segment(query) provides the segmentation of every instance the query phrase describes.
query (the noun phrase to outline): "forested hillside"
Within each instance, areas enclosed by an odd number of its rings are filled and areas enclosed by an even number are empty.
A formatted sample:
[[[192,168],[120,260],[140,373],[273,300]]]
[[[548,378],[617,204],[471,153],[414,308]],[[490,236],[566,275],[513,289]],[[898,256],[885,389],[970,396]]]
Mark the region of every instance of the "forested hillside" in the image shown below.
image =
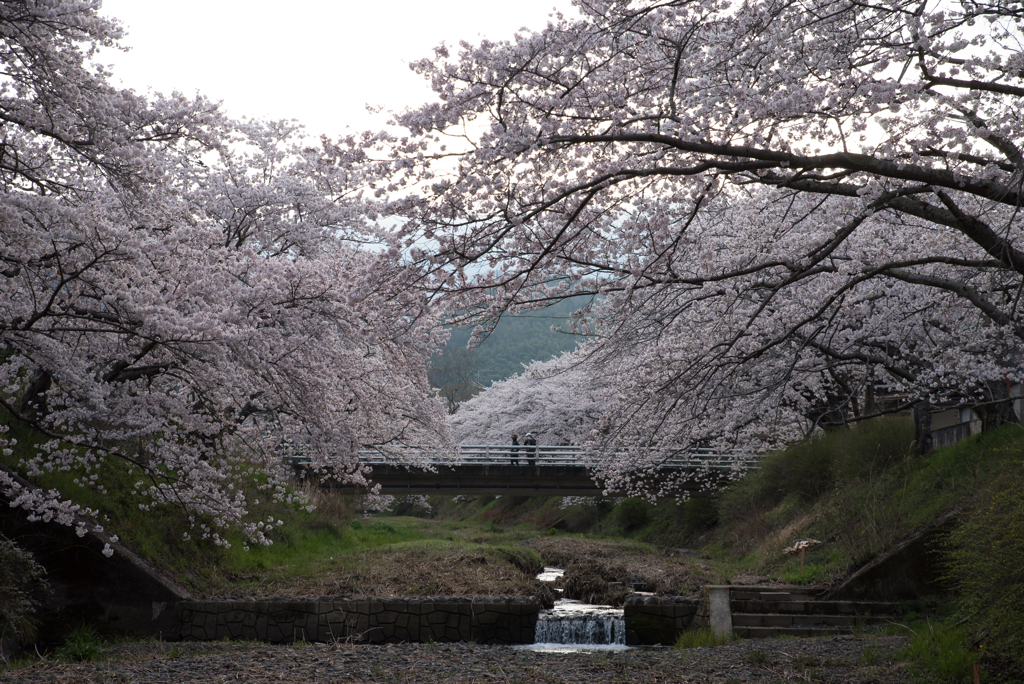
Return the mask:
[[[471,352],[471,356],[477,363],[476,382],[485,388],[495,381],[505,379],[522,371],[523,365],[535,360],[545,361],[563,352],[575,349],[585,338],[568,332],[567,322],[571,313],[586,304],[590,296],[569,299],[542,310],[524,313],[518,316],[504,315],[492,334]],[[464,348],[472,332],[472,328],[457,328],[452,331],[448,346],[452,349]],[[552,330],[552,326],[560,327],[561,332]]]

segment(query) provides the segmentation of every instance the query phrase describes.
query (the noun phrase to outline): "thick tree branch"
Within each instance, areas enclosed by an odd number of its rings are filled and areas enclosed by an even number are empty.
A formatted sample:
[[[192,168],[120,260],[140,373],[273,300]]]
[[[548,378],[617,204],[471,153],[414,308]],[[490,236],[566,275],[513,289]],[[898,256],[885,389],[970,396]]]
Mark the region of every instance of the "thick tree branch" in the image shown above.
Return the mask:
[[[737,146],[690,140],[659,134],[640,134],[619,133],[598,135],[568,135],[554,136],[540,141],[545,145],[557,145],[651,143],[686,152],[713,155],[727,159],[705,160],[701,164],[732,171],[740,163],[729,159],[747,159],[770,163],[771,167],[801,169],[840,169],[941,187],[964,192],[1012,206],[1021,206],[1022,200],[1018,192],[1000,183],[986,179],[965,178],[947,170],[891,161],[864,154],[844,152],[813,156],[807,156],[749,146]]]

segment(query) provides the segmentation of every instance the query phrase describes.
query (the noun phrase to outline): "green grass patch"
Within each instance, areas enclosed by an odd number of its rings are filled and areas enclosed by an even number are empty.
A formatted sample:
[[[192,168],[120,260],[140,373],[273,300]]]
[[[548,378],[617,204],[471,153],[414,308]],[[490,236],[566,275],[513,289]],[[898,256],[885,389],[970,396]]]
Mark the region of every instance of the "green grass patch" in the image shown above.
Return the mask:
[[[355,517],[346,522],[326,520],[314,514],[297,514],[292,517],[291,524],[280,527],[273,534],[274,544],[270,546],[254,546],[246,550],[238,544],[224,552],[224,565],[238,572],[252,572],[288,568],[308,568],[323,560],[424,538],[424,534],[413,520],[361,520]]]
[[[893,417],[864,423],[847,430],[831,432],[762,459],[762,468],[733,483],[716,498],[719,522],[701,548],[726,575],[751,573],[798,583],[832,583],[951,509],[958,508],[1018,466],[1013,465],[1024,449],[1024,430],[1013,424],[919,458],[911,452],[912,426],[908,418]],[[806,552],[804,573],[799,572],[799,555],[781,552],[797,538],[816,539],[825,543]]]
[[[312,513],[299,505],[271,502],[257,490],[266,478],[239,468],[233,485],[252,494],[249,510],[253,520],[273,518],[284,522],[266,534],[274,543],[269,546],[253,545],[238,531],[221,532],[231,546],[221,546],[201,537],[193,523],[212,525],[212,521],[196,515],[193,522],[182,508],[171,505],[157,505],[141,511],[139,498],[133,495],[140,473],[124,460],[109,458],[96,465],[94,473],[104,490],[86,484],[86,472],[66,471],[48,472],[29,478],[44,489],[54,489],[75,502],[98,511],[98,523],[136,553],[163,569],[197,596],[237,593],[242,587],[259,592],[272,583],[276,588],[296,577],[326,568],[336,559],[384,547],[438,537],[437,531],[426,532],[416,519],[364,520],[355,517],[350,498],[334,494],[328,489],[298,484],[317,507]],[[26,464],[43,440],[27,430],[14,430],[18,445],[3,460],[26,477]]]
[[[732,634],[716,634],[706,629],[699,629],[697,630],[686,630],[680,633],[673,648],[680,650],[703,647],[710,647],[723,645],[736,640],[736,637]]]
[[[942,621],[915,624],[911,626],[912,641],[898,656],[911,664],[910,674],[922,681],[951,684],[972,681],[974,664],[977,660],[977,654],[970,646],[970,641],[965,629],[951,626]]]

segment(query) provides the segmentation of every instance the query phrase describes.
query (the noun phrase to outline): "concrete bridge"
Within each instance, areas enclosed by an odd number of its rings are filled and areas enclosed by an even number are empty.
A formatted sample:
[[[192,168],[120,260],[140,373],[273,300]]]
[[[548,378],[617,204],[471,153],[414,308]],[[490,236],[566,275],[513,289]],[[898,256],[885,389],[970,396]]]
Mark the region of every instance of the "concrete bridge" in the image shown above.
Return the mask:
[[[651,452],[633,453],[626,450],[587,451],[579,447],[558,446],[515,447],[504,445],[463,445],[451,450],[430,449],[411,446],[391,447],[360,452],[360,461],[369,468],[371,481],[381,486],[381,493],[389,495],[427,494],[447,495],[580,496],[601,496],[604,488],[593,481],[593,469],[610,460],[619,468],[629,470],[630,463],[637,463],[635,478],[666,484],[673,493],[690,492],[691,496],[706,493],[709,486],[757,466],[758,457],[750,454],[728,454],[705,450],[682,452],[665,450],[663,454],[654,454],[658,465],[652,468],[639,468],[650,460]],[[347,493],[357,494],[365,491],[351,485],[335,484],[331,486]]]

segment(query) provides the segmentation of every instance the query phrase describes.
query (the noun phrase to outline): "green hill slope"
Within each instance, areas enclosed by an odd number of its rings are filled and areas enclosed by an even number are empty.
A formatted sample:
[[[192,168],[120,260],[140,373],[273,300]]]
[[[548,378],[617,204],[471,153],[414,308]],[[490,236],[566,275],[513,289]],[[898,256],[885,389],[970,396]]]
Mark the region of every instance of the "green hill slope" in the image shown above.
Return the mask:
[[[585,338],[565,332],[552,331],[552,325],[568,332],[567,322],[571,313],[586,304],[590,297],[577,297],[538,311],[524,313],[518,316],[504,316],[496,328],[472,353],[478,365],[475,381],[485,388],[495,381],[505,379],[522,371],[523,365],[535,361],[546,361],[564,352],[573,350]],[[467,344],[472,332],[470,328],[452,329],[449,348],[463,348]]]

